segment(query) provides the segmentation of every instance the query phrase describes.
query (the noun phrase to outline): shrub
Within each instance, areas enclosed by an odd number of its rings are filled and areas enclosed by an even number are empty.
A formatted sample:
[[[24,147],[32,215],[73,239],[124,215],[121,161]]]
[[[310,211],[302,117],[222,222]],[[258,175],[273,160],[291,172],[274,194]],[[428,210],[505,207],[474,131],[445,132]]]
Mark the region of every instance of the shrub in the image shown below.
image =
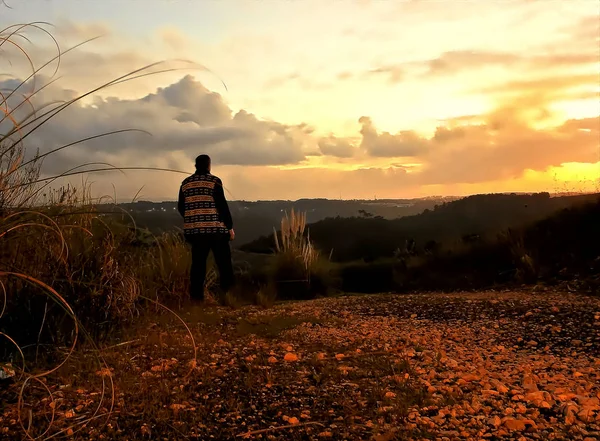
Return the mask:
[[[306,213],[295,213],[292,208],[291,214],[282,218],[280,234],[275,231],[275,253],[268,270],[269,280],[273,285],[279,299],[308,299],[327,294],[329,287],[329,273],[328,262],[322,258],[311,242],[309,232],[305,234],[306,226]]]
[[[85,324],[86,331],[97,341],[140,315],[140,304],[146,297],[163,302],[181,302],[187,294],[190,254],[184,242],[176,235],[164,235],[154,238],[153,244],[139,245],[134,231],[127,227],[121,214],[115,217],[99,216],[95,208],[85,200],[72,196],[78,193],[71,189],[61,205],[39,208],[35,211],[15,211],[0,220],[0,239],[3,243],[0,249],[0,271],[7,273],[1,282],[8,294],[5,314],[0,323],[0,329],[21,344],[46,343],[67,344],[73,338],[74,318],[64,304],[69,306],[80,321]],[[60,295],[58,303],[44,294],[42,287],[31,280],[42,281]],[[209,272],[208,283],[212,283],[213,272]],[[23,322],[34,326],[22,327]]]

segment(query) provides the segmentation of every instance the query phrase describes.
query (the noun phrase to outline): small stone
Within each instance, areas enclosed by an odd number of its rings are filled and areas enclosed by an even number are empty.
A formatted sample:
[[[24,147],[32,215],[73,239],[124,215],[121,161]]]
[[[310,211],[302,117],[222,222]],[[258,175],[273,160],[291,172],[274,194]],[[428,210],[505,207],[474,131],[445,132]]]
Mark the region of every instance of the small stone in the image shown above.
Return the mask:
[[[509,392],[509,388],[504,385],[500,384],[499,383],[496,387],[499,393],[504,394]]]
[[[524,431],[529,427],[534,429],[538,429],[534,421],[530,419],[522,419],[506,418],[504,422],[504,426],[510,430],[515,431]]]
[[[490,419],[489,424],[495,427],[496,428],[501,427],[499,426],[503,423],[502,422],[499,416],[494,416],[494,417]]]
[[[285,354],[284,359],[287,362],[293,362],[298,360],[298,356],[296,354],[289,352]]]

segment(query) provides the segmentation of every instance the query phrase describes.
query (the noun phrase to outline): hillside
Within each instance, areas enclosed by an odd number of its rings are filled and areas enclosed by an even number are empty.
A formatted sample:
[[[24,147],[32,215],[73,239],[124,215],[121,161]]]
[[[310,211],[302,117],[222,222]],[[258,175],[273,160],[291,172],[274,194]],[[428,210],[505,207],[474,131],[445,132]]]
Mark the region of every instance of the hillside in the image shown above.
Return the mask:
[[[311,199],[302,199],[295,201],[230,201],[229,205],[234,219],[237,239],[236,246],[246,244],[272,232],[274,227],[278,227],[283,214],[292,210],[306,213],[308,222],[313,223],[331,217],[347,217],[360,216],[375,217],[380,216],[387,219],[392,219],[421,213],[447,201],[457,200],[455,197],[434,197],[422,199],[349,200]],[[182,220],[176,209],[176,203],[172,201],[158,202],[138,201],[136,202],[119,204],[119,209],[123,209],[132,215],[139,227],[146,228],[154,234],[176,230],[182,227]],[[114,206],[106,205],[104,210],[114,210]]]
[[[332,250],[332,260],[340,262],[362,259],[369,260],[394,256],[397,251],[411,251],[414,242],[414,251],[437,249],[443,245],[452,246],[458,243],[470,243],[482,241],[487,237],[494,237],[498,232],[511,228],[518,228],[548,217],[562,209],[583,204],[597,199],[599,195],[587,195],[552,197],[547,193],[529,195],[503,194],[478,195],[442,204],[416,215],[393,219],[358,217],[346,218],[338,217],[325,219],[310,225],[310,236],[320,250],[328,253]],[[242,251],[260,253],[271,253],[273,246],[273,234],[241,247]]]

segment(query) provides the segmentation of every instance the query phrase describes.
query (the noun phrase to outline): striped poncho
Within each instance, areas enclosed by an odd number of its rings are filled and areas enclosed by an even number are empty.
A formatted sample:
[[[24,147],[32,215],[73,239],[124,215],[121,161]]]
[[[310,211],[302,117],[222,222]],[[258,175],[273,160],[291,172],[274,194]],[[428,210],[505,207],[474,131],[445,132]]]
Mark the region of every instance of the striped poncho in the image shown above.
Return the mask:
[[[217,177],[207,172],[198,172],[185,179],[182,183],[179,194],[178,210],[184,218],[184,234],[189,237],[201,234],[228,234],[233,227],[231,215],[224,194],[222,181]]]

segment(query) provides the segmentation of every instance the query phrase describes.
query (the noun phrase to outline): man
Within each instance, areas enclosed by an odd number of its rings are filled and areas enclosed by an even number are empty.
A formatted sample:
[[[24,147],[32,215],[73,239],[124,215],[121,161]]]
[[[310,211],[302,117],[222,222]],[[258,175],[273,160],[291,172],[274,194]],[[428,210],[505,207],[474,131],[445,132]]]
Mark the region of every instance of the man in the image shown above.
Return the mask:
[[[232,217],[225,196],[221,179],[211,174],[211,161],[209,155],[201,155],[196,158],[196,172],[183,181],[179,193],[178,210],[184,219],[184,233],[186,241],[191,244],[192,254],[192,259],[190,279],[190,295],[192,300],[203,301],[206,272],[206,262],[209,252],[212,250],[219,273],[220,278],[221,298],[230,290],[234,283],[234,276],[229,242],[235,238]]]

